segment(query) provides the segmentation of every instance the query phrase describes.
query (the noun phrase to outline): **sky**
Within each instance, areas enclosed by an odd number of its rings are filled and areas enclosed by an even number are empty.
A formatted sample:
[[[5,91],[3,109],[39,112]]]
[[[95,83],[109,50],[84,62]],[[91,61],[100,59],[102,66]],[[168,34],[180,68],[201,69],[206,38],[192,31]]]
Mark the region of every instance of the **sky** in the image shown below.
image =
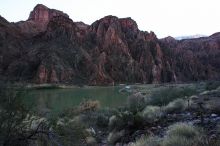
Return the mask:
[[[216,32],[220,32],[220,0],[0,0],[0,15],[6,19],[11,22],[15,22],[23,20],[27,20],[30,12],[36,4],[43,4],[50,8],[58,9],[68,14],[73,21],[82,21],[85,23],[90,24],[99,19],[105,16],[109,15],[113,15],[119,17],[119,18],[130,17],[137,22],[139,29],[145,31],[152,31],[160,38],[171,36],[175,37],[179,36],[196,35],[194,34],[210,35]]]

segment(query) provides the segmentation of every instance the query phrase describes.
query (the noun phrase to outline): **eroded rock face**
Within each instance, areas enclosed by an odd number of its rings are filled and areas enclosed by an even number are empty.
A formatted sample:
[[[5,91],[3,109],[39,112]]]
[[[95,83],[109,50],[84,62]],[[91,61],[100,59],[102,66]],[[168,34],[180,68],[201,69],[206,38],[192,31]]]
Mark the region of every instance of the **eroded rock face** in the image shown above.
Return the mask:
[[[170,49],[170,55],[173,59],[172,64],[175,67],[175,71],[177,76],[181,81],[188,80],[202,80],[215,79],[219,79],[220,67],[220,37],[219,33],[217,33],[213,35],[209,37],[208,37],[193,39],[189,39],[178,41],[172,41],[162,40],[162,44],[169,47]]]
[[[172,82],[191,81],[213,79],[220,79],[220,35],[217,33],[209,37],[203,38],[178,41],[171,37],[169,37],[159,40],[153,32],[144,32],[139,30],[135,21],[130,18],[118,18],[114,16],[107,16],[97,21],[90,25],[87,25],[82,22],[74,22],[64,13],[60,11],[48,8],[42,5],[37,5],[31,13],[28,20],[14,24],[7,22],[4,18],[0,17],[0,78],[8,80],[33,82],[40,83],[66,83],[79,84],[102,85],[112,85],[115,83],[151,83]]]
[[[39,5],[36,5],[32,12],[31,12],[27,21],[21,21],[15,24],[16,26],[20,28],[21,32],[22,32],[32,37],[34,35],[38,34],[38,33],[46,31],[47,26],[50,20],[51,20],[55,17],[60,17],[60,16],[64,17],[69,18],[69,16],[61,11],[53,9],[49,9],[49,8],[41,4],[37,4]]]
[[[40,65],[37,71],[37,74],[36,78],[37,76],[36,82],[39,83],[46,83],[48,80],[48,71],[46,67],[42,65]]]
[[[47,22],[53,18],[53,17],[60,16],[69,17],[69,16],[61,11],[53,9],[49,9],[49,8],[41,4],[38,4],[30,14],[28,20],[35,21],[45,22],[45,21]]]

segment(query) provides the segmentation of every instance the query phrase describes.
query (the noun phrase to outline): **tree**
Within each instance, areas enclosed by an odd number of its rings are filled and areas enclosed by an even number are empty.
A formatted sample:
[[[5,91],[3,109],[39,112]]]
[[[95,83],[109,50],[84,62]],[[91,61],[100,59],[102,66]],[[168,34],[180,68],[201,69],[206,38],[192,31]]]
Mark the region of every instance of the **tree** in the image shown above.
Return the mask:
[[[0,146],[28,146],[38,141],[36,140],[43,139],[48,140],[49,133],[49,129],[45,122],[46,121],[41,120],[37,117],[31,119],[32,115],[22,103],[19,97],[20,96],[22,92],[11,89],[9,87],[2,83],[0,83],[0,136]],[[33,122],[35,122],[35,126],[33,128]]]

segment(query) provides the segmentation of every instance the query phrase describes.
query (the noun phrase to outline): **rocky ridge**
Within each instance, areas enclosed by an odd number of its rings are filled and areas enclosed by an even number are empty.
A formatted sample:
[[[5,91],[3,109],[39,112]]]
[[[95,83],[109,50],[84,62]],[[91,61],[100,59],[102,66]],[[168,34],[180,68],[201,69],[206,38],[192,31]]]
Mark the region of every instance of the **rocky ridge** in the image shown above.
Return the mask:
[[[201,80],[220,79],[220,46],[220,38],[218,33],[211,36],[195,39],[182,40],[178,41],[171,37],[162,39],[158,39],[153,32],[140,31],[135,21],[130,18],[120,18],[110,15],[96,21],[90,25],[85,24],[82,22],[75,22],[70,19],[68,15],[58,10],[50,9],[43,5],[38,4],[30,14],[28,20],[15,23],[10,23],[2,17],[0,17],[0,74],[1,80],[7,80],[40,83],[66,83],[79,84],[102,85],[111,85],[117,83],[153,83],[170,82],[193,81]]]

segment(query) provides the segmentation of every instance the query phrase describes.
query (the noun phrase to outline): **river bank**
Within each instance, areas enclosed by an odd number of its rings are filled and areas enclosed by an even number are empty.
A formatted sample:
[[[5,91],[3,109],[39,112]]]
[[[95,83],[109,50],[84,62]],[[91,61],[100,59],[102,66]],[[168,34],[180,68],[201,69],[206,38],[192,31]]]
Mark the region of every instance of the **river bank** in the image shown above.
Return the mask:
[[[52,138],[48,138],[40,134],[45,139],[47,144],[53,143],[55,145],[97,145],[138,146],[144,146],[147,144],[150,146],[156,146],[149,143],[153,141],[158,146],[171,146],[170,144],[181,146],[180,142],[184,141],[186,132],[194,137],[189,144],[183,146],[218,146],[219,142],[220,134],[220,86],[219,82],[212,82],[206,83],[203,82],[195,84],[164,84],[142,85],[124,85],[109,91],[113,91],[119,94],[127,94],[123,100],[115,102],[120,104],[113,107],[105,106],[101,107],[103,96],[111,93],[101,94],[99,93],[112,87],[88,87],[88,89],[83,88],[60,89],[43,88],[30,90],[32,92],[28,98],[32,100],[30,97],[37,93],[41,93],[35,98],[41,102],[36,102],[39,106],[38,110],[24,112],[17,102],[14,104],[11,103],[11,95],[8,100],[2,101],[9,101],[10,105],[7,110],[0,111],[11,111],[11,107],[15,106],[15,110],[18,115],[14,117],[8,117],[11,121],[15,121],[19,114],[25,113],[21,115],[21,123],[17,123],[18,127],[22,126],[26,127],[24,131],[28,129],[28,133],[32,131],[45,130],[44,133],[52,133]],[[68,105],[71,101],[64,97],[63,91],[69,95],[72,100],[72,95],[79,89],[85,96],[85,92],[92,91],[94,96],[100,96],[100,98],[88,98],[74,105]],[[51,109],[51,105],[59,108],[63,106],[57,114],[53,114],[51,110],[41,111],[46,107]],[[106,103],[110,103],[112,98],[114,102],[121,97],[113,97],[116,95],[111,95],[106,98]],[[178,135],[174,134],[174,137],[170,135],[170,131],[178,130]],[[42,142],[41,138],[36,135],[37,143]],[[49,99],[43,95],[52,96]],[[36,141],[29,140],[32,142],[36,145]],[[16,137],[22,133],[16,133]],[[59,99],[55,96],[60,94]],[[2,115],[9,114],[3,112]],[[65,100],[65,104],[61,103]],[[39,126],[39,129],[35,129]]]

